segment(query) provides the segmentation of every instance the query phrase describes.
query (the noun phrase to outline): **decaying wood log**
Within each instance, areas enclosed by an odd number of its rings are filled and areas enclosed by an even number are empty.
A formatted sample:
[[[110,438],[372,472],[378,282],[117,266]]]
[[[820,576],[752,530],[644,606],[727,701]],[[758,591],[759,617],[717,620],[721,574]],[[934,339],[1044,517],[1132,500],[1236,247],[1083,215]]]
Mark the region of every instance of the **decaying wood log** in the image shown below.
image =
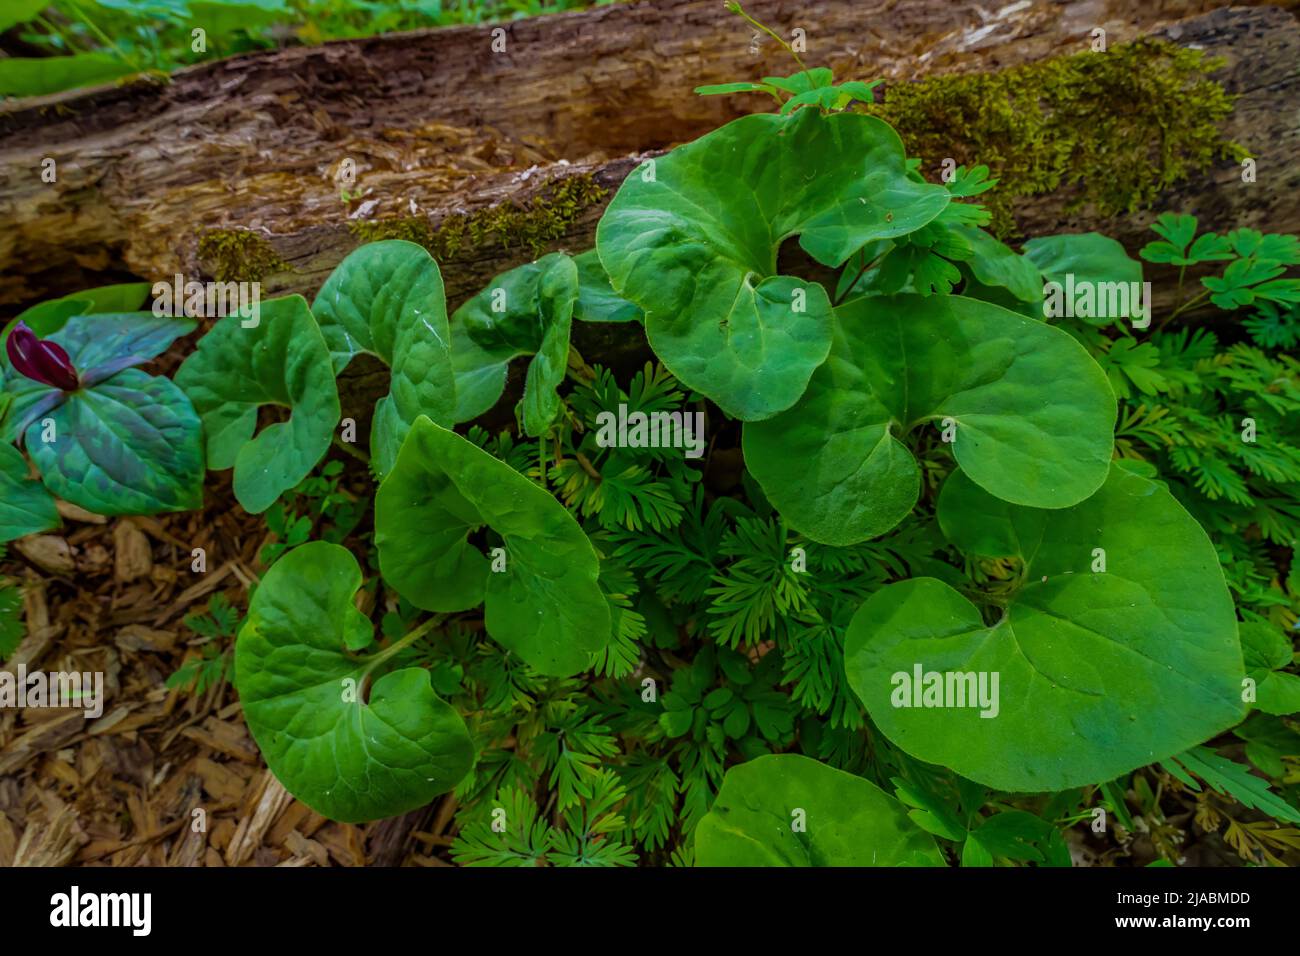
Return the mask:
[[[333,265],[365,238],[404,234],[436,247],[453,307],[498,272],[548,249],[587,249],[605,200],[637,162],[626,154],[670,147],[762,104],[749,97],[696,97],[693,86],[792,71],[785,51],[756,36],[716,0],[665,0],[612,6],[494,26],[426,31],[239,57],[182,71],[167,86],[148,81],[15,102],[0,107],[0,305],[7,311],[40,298],[119,278],[210,277],[235,270],[263,281],[263,293],[314,292]],[[1247,186],[1231,163],[1169,194],[1160,207],[1198,212],[1208,226],[1300,230],[1297,172],[1300,30],[1293,14],[1275,7],[1208,10],[1214,3],[1024,0],[994,11],[974,2],[829,0],[816,4],[755,0],[749,10],[787,36],[802,29],[810,62],[832,66],[841,78],[885,78],[896,83],[935,73],[994,69],[1087,49],[1091,30],[1101,26],[1112,43],[1154,33],[1228,58],[1217,78],[1241,97],[1224,133],[1245,145],[1258,162],[1259,180]],[[1100,223],[1064,213],[1061,200],[1041,196],[1016,213],[1026,231],[1099,228],[1138,246],[1149,212]],[[41,180],[45,158],[56,160],[57,182]]]

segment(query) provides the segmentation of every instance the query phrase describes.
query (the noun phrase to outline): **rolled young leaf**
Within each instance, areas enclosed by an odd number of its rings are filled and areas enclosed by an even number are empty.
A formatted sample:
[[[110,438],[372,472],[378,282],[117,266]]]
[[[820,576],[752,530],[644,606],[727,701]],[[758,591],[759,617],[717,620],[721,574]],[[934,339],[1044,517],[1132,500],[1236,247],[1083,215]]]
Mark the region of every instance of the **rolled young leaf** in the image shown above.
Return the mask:
[[[272,772],[296,798],[326,817],[351,824],[395,816],[428,804],[434,797],[453,788],[471,769],[475,755],[462,717],[433,691],[429,670],[412,666],[385,673],[381,668],[392,652],[381,651],[364,657],[349,649],[369,645],[373,626],[352,602],[363,581],[355,559],[343,546],[314,541],[291,551],[273,565],[254,595],[236,643],[235,679],[246,721]]]
[[[573,260],[561,253],[553,253],[497,276],[488,286],[457,309],[451,320],[452,353],[457,385],[456,422],[468,421],[488,411],[502,397],[508,364],[517,357],[535,356],[529,366],[523,403],[525,428],[529,435],[542,434],[558,412],[559,398],[555,391],[562,382],[567,366],[571,321],[581,291],[579,274]]]
[[[541,341],[527,371],[522,405],[522,418],[526,435],[536,437],[545,434],[559,413],[561,401],[558,392],[567,371],[572,317],[579,290],[577,266],[569,256],[560,256],[540,275],[538,287],[539,312],[545,325]]]
[[[832,319],[829,298],[819,284],[776,274],[777,252],[784,241],[797,235],[802,248],[820,263],[837,268],[867,242],[909,234],[934,219],[950,201],[947,189],[908,178],[902,143],[889,125],[871,116],[847,113],[824,116],[814,109],[801,109],[789,116],[755,115],[743,117],[642,167],[626,179],[597,226],[597,250],[615,291],[644,309],[647,334],[655,353],[683,384],[715,400],[728,415],[745,420],[763,420],[795,404],[830,348]]]
[[[795,407],[768,421],[746,423],[742,436],[746,463],[768,498],[792,527],[823,543],[846,546],[882,534],[897,525],[914,506],[919,492],[919,467],[901,439],[922,423],[942,435],[948,422],[953,456],[973,480],[1001,499],[1037,507],[1062,508],[1083,500],[1105,481],[1112,450],[1116,402],[1104,373],[1075,340],[1061,331],[987,303],[958,296],[861,296],[836,308],[837,324],[832,352]]]
[[[847,680],[882,732],[907,753],[999,790],[1053,791],[1105,781],[1184,751],[1237,723],[1245,713],[1242,697],[1243,662],[1233,604],[1214,548],[1203,529],[1162,486],[1116,466],[1099,492],[1071,509],[1047,510],[1010,506],[993,498],[958,471],[948,479],[939,498],[939,523],[954,544],[971,555],[1018,558],[1024,569],[1014,589],[988,598],[988,619],[967,597],[933,578],[916,578],[887,586],[874,593],[856,612],[844,639]]]
[[[258,325],[244,328],[239,314],[229,315],[217,322],[177,372],[176,381],[189,396],[202,419],[205,432],[209,468],[219,470],[234,467],[234,494],[248,513],[264,512],[282,493],[301,482],[327,452],[341,414],[334,372],[327,345],[303,298],[297,295],[262,302]],[[259,407],[274,404],[289,409],[289,421],[273,423],[256,434]]]
[[[867,780],[798,754],[765,755],[728,769],[710,812],[701,820],[695,832],[696,866],[788,866],[817,867],[858,866],[944,866],[944,861],[933,840],[910,819],[903,805]]]
[[[568,677],[589,667],[591,655],[604,647],[611,629],[608,604],[597,582],[600,567],[597,554],[573,516],[549,493],[469,441],[423,417],[414,423],[392,471],[376,492],[375,535],[382,575],[401,595],[419,608],[442,611],[465,610],[483,601],[487,633],[543,674]],[[467,536],[485,525],[503,538],[503,550],[495,567],[467,541]]]

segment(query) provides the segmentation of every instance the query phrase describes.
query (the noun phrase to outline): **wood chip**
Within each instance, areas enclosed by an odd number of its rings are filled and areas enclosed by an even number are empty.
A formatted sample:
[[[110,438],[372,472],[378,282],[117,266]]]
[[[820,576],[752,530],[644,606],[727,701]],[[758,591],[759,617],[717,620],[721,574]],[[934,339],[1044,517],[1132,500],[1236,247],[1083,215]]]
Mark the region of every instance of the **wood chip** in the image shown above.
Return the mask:
[[[12,544],[16,551],[39,568],[53,575],[70,575],[76,570],[76,564],[67,541],[63,537],[55,535],[31,535],[17,540]]]
[[[117,581],[125,583],[149,576],[153,568],[152,546],[149,539],[131,519],[125,517],[117,522],[113,530],[114,552],[114,571]]]

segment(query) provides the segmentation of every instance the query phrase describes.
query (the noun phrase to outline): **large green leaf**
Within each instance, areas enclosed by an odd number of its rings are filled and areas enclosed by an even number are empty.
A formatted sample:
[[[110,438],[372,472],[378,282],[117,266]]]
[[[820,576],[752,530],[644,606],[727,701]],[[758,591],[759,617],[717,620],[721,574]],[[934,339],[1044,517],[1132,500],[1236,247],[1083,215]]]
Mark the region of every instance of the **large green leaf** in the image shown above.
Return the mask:
[[[1142,283],[1142,263],[1129,257],[1122,245],[1114,239],[1094,233],[1065,234],[1031,239],[1024,244],[1024,256],[1037,266],[1045,280],[1079,289],[1090,287],[1094,293],[1114,283]],[[1114,316],[1083,316],[1090,324],[1101,325],[1109,323]],[[1045,296],[1043,304],[1045,314],[1050,302]],[[1129,316],[1134,312],[1130,305]]]
[[[0,336],[1,343],[10,329],[20,321],[24,322],[40,337],[44,338],[61,329],[72,315],[114,313],[135,313],[149,296],[151,287],[148,282],[107,285],[84,290],[56,299],[48,300],[26,309],[7,324]]]
[[[837,307],[833,350],[796,406],[768,421],[745,423],[743,442],[746,463],[770,500],[794,528],[823,543],[848,546],[894,528],[914,506],[919,490],[919,467],[901,439],[920,424],[941,430],[945,418],[955,422],[954,457],[976,482],[1000,498],[1037,507],[1065,507],[1083,500],[1104,482],[1113,445],[1116,402],[1102,370],[1068,334],[985,302],[956,296],[864,296]]]
[[[985,493],[958,471],[945,484],[938,506],[940,525],[956,546],[970,554],[1019,558],[1024,568],[1017,585],[987,597],[986,614],[950,586],[931,578],[916,578],[879,589],[856,613],[845,636],[847,680],[883,733],[911,756],[945,766],[988,786],[1011,791],[1059,790],[1107,780],[1178,753],[1234,725],[1243,715],[1243,665],[1233,606],[1213,545],[1202,528],[1163,487],[1117,466],[1097,494],[1070,509],[1046,510],[1009,506]],[[984,703],[962,702],[960,673],[984,679]],[[925,687],[941,679],[940,692],[927,700],[913,678],[919,668]]]
[[[434,692],[428,670],[411,666],[385,673],[380,669],[390,655],[383,651],[365,656],[350,650],[371,643],[372,624],[352,603],[363,579],[354,557],[342,546],[314,541],[288,553],[272,566],[255,593],[236,644],[235,677],[246,721],[272,772],[295,797],[328,818],[353,823],[395,816],[425,805],[457,784],[470,771],[475,753],[462,717]]]
[[[363,245],[348,255],[331,273],[311,306],[331,353],[335,372],[341,372],[358,352],[375,355],[392,369],[390,393],[378,403],[372,429],[371,450],[374,467],[381,476],[389,471],[410,425],[421,413],[443,424],[452,424],[456,403],[456,387],[451,358],[451,342],[443,281],[437,263],[423,246],[401,240],[387,240]]]
[[[857,114],[824,115],[804,108],[785,118],[768,114],[745,116],[636,170],[625,181],[597,227],[597,249],[615,290],[644,309],[648,338],[657,355],[684,384],[714,399],[730,416],[752,421],[767,418],[793,405],[831,348],[831,305],[821,285],[776,273],[777,250],[795,234],[804,250],[824,265],[839,266],[868,241],[909,234],[935,218],[950,201],[947,189],[909,179],[902,144],[892,129],[878,118]]]
[[[204,470],[200,420],[185,393],[167,378],[151,376],[138,369],[127,369],[92,387],[72,392],[44,418],[32,422],[26,430],[25,444],[47,487],[54,495],[101,515],[132,515],[201,508]],[[53,428],[47,432],[46,418],[50,419]]]
[[[867,780],[800,755],[784,754],[762,756],[728,769],[711,811],[701,820],[695,832],[695,857],[697,866],[820,866],[941,866],[945,863],[933,840],[908,817],[905,806]]]
[[[35,18],[45,7],[50,5],[50,0],[7,0],[5,7],[0,13],[0,32],[7,30],[13,26]]]
[[[28,479],[28,465],[22,454],[12,445],[0,443],[0,543],[57,527],[60,521],[53,498],[39,481]]]
[[[460,611],[484,602],[487,633],[545,675],[566,676],[585,670],[592,654],[604,648],[610,627],[608,604],[597,583],[600,562],[590,542],[570,513],[543,489],[465,439],[421,417],[412,428],[393,468],[376,493],[375,536],[383,578],[417,607],[439,611]],[[485,525],[503,539],[505,567],[490,571],[488,559],[465,539]]]
[[[257,326],[245,328],[239,315],[231,314],[217,322],[178,371],[175,381],[186,391],[203,421],[210,469],[235,468],[233,490],[242,507],[255,514],[266,510],[282,493],[300,483],[327,452],[341,414],[334,372],[326,343],[303,298],[297,295],[262,302]],[[279,406],[290,410],[289,421],[272,423],[256,434],[260,406]]]
[[[452,350],[457,386],[456,422],[468,421],[488,411],[503,394],[508,363],[519,356],[534,356],[527,373],[523,405],[525,429],[531,436],[543,433],[559,411],[558,389],[567,368],[571,322],[580,292],[580,277],[574,261],[562,253],[553,253],[497,276],[488,286],[456,310],[451,320]]]
[[[88,52],[64,56],[40,57],[12,57],[0,58],[0,96],[25,97],[43,95],[77,87],[105,83],[136,72],[136,68],[117,57],[104,53]]]

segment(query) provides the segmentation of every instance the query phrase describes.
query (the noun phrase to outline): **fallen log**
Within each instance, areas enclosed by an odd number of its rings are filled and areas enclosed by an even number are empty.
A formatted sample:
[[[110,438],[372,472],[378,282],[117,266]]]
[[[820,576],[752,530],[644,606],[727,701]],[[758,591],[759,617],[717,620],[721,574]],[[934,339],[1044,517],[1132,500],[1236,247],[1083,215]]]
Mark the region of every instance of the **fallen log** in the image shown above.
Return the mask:
[[[428,245],[441,260],[453,306],[481,287],[495,273],[551,249],[587,249],[605,201],[637,162],[628,151],[662,149],[763,105],[751,96],[701,98],[689,92],[696,85],[792,71],[785,50],[755,37],[715,0],[664,0],[487,26],[417,32],[239,57],[182,71],[166,86],[143,82],[10,103],[0,109],[1,303],[9,308],[81,287],[134,275],[155,281],[172,275],[263,280],[263,293],[311,292],[355,244],[400,235]],[[991,14],[977,4],[936,0],[867,4],[838,0],[812,5],[756,0],[750,11],[789,37],[802,29],[809,61],[834,67],[838,76],[905,81],[932,74],[990,70],[1088,49],[1093,29],[1105,29],[1110,44],[1151,34],[1227,59],[1214,78],[1240,97],[1222,132],[1246,147],[1260,169],[1257,182],[1243,185],[1236,163],[1224,163],[1162,196],[1159,208],[1195,211],[1207,226],[1300,231],[1300,193],[1292,160],[1300,134],[1290,104],[1297,102],[1300,26],[1284,9],[1239,7],[1203,13],[1208,3],[1126,4],[1020,2]],[[1110,217],[1068,210],[1070,197],[1041,196],[1016,209],[1017,224],[1028,233],[1100,228],[1136,248],[1152,213]],[[55,162],[56,182],[41,180],[45,159]]]

